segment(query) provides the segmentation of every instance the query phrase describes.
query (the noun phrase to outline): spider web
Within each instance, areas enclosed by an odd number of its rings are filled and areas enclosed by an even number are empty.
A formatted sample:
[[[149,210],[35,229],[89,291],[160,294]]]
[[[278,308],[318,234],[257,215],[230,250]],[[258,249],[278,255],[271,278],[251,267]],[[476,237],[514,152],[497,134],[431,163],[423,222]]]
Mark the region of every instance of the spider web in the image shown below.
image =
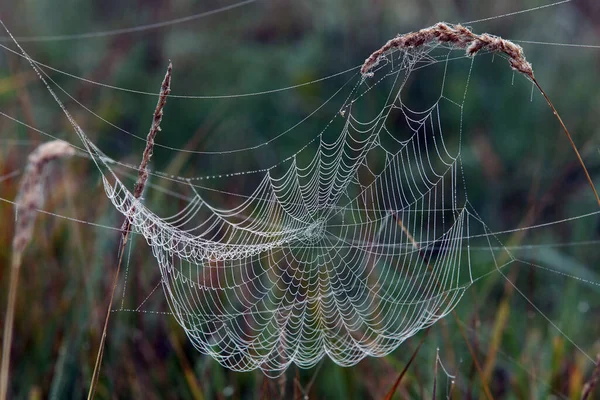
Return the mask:
[[[313,367],[325,354],[342,366],[352,366],[366,356],[385,356],[420,330],[430,326],[452,310],[472,282],[470,236],[486,229],[470,211],[461,170],[460,137],[462,126],[462,106],[467,90],[471,61],[451,47],[435,45],[419,50],[393,52],[380,63],[373,82],[358,78],[327,127],[294,154],[266,169],[218,175],[219,182],[247,175],[260,175],[255,189],[234,207],[223,208],[208,202],[190,179],[186,182],[193,194],[187,205],[174,215],[161,217],[138,201],[115,174],[113,183],[104,177],[105,192],[119,211],[130,218],[135,229],[145,237],[159,263],[162,287],[172,312],[196,348],[232,370],[245,371],[259,368],[269,375],[278,376],[292,363],[304,368]],[[423,110],[410,109],[401,96],[415,71],[435,66],[443,67],[441,91],[432,105]],[[446,96],[443,85],[448,64],[459,59],[466,68],[464,89],[456,101]],[[444,119],[454,120],[454,150],[445,142]],[[384,103],[373,107],[374,93],[382,90],[388,93]],[[488,242],[490,261],[495,258]]]
[[[383,356],[394,350],[405,340],[450,313],[473,281],[472,264],[488,264],[500,268],[515,260],[503,247],[491,246],[489,231],[468,202],[461,163],[462,114],[473,60],[448,46],[430,45],[420,49],[390,53],[379,64],[372,80],[355,76],[326,102],[339,101],[338,111],[318,134],[272,166],[190,178],[170,177],[155,171],[154,177],[177,183],[186,203],[177,214],[160,216],[130,194],[114,161],[107,157],[71,119],[82,141],[104,175],[105,190],[115,207],[131,220],[137,232],[145,237],[160,265],[162,287],[171,310],[195,347],[232,370],[244,371],[259,368],[272,377],[281,374],[291,363],[310,368],[326,355],[342,366],[353,365],[366,356]],[[419,78],[429,79],[440,78],[440,90],[426,107],[410,106]],[[300,123],[261,144],[210,153],[217,158],[276,146],[278,138],[298,132]],[[464,73],[464,88],[445,88],[446,74],[456,66]],[[247,182],[252,191],[231,193],[232,182]],[[228,196],[229,201],[209,201],[210,194],[215,191]],[[472,244],[480,238],[486,252],[471,253]],[[197,181],[212,182],[213,187],[198,185]],[[224,207],[236,199],[242,199],[237,205]]]
[[[570,221],[582,219],[584,218],[591,221],[597,214],[597,212],[579,215],[575,217],[571,217],[545,224],[532,225],[524,224],[529,226],[520,226],[519,228],[511,229],[499,232],[491,233],[491,231],[486,231],[483,233],[473,233],[474,229],[479,229],[483,224],[480,218],[477,217],[475,212],[471,207],[468,201],[462,199],[458,202],[459,206],[455,209],[465,213],[467,223],[464,225],[468,228],[472,228],[470,234],[467,229],[463,229],[463,233],[465,236],[463,238],[466,245],[462,245],[462,254],[468,255],[468,258],[463,258],[461,261],[463,265],[467,265],[470,273],[476,275],[475,279],[469,278],[470,283],[477,283],[480,276],[475,272],[471,272],[471,267],[474,266],[476,270],[479,264],[486,264],[486,260],[482,261],[476,257],[480,255],[477,251],[482,250],[487,254],[484,256],[489,258],[493,251],[503,252],[504,256],[508,255],[505,248],[499,243],[493,246],[486,239],[491,236],[501,235],[506,233],[523,232],[529,232],[538,228],[550,225],[559,224]],[[212,176],[208,176],[192,178],[186,181],[186,185],[181,187],[181,192],[187,189],[193,194],[191,196],[183,196],[178,192],[171,191],[169,192],[164,188],[172,186],[172,182],[170,181],[165,185],[153,185],[151,181],[149,190],[157,190],[163,193],[173,196],[173,199],[183,199],[186,201],[195,201],[197,202],[218,205],[230,204],[230,202],[224,201],[210,201],[208,195],[217,189],[206,187],[209,185],[202,187],[191,182],[201,180],[204,182],[211,180],[215,181],[215,187],[221,187],[221,192],[230,191],[231,186],[226,183],[236,179],[235,176],[240,180],[244,180],[247,176],[262,175],[276,169],[274,168],[261,169],[260,171],[252,170],[241,170],[231,175],[229,174],[217,175],[216,178]],[[569,262],[564,262],[564,267],[560,265],[556,265],[548,262],[547,258],[538,260],[534,257],[530,258],[524,258],[538,262],[541,262],[545,265],[551,265],[548,267],[521,260],[516,260],[523,264],[532,268],[544,272],[549,272],[563,276],[586,284],[587,285],[593,285],[597,292],[598,285],[596,276],[592,274],[591,280],[586,279],[581,277],[590,277],[588,270],[586,269],[575,270],[575,275],[572,274],[572,268],[577,266],[573,261]],[[596,240],[582,241],[573,241],[571,238],[571,241],[556,243],[552,243],[519,245],[509,245],[508,248],[515,251],[524,250],[530,250],[535,248],[544,249],[543,254],[546,258],[546,250],[551,251],[556,248],[586,246],[593,245],[597,245],[598,241]],[[409,237],[407,243],[401,245],[401,244],[390,245],[390,247],[400,248],[402,246],[406,248],[411,244],[415,250],[419,249],[419,257],[423,258],[429,262],[428,258],[423,256],[424,252],[421,249],[431,243],[430,248],[432,254],[435,254],[437,250],[443,248],[439,241],[437,246],[431,241],[422,240],[420,241],[413,237],[411,241]],[[94,154],[101,159],[100,165],[98,166],[104,167],[104,162],[110,164],[120,178],[133,175],[125,172],[123,166],[130,169],[135,167],[124,165],[109,158],[101,152],[99,152]],[[108,229],[111,234],[115,232],[111,230],[119,230],[113,226],[108,226],[89,221],[69,217],[65,215],[56,214],[42,210],[37,211],[48,214],[56,218],[67,219],[78,223],[79,224],[86,224],[95,226],[99,228]],[[391,135],[398,135],[405,131],[409,132],[412,130],[405,128],[406,121],[402,121],[402,124],[398,124],[397,120],[394,121],[393,114],[402,114],[398,107],[395,107],[390,114],[392,116],[388,119],[396,123],[394,126],[388,129]],[[451,398],[454,385],[454,376],[450,374],[450,371],[446,371],[442,363],[439,353],[436,356],[436,367],[438,364],[448,379],[447,386],[448,386],[447,391]],[[536,382],[544,386],[544,382],[535,376],[538,372],[533,368],[528,365],[524,365],[526,362],[514,360],[508,357],[511,363],[516,365],[523,370],[531,370],[528,374],[533,377]],[[541,45],[564,46],[594,48],[598,48],[598,46],[578,44],[556,43],[529,41],[517,41],[517,43],[529,43]],[[407,218],[391,212],[390,209],[390,213],[395,222],[401,221],[400,222],[405,229],[400,233],[409,234],[416,230],[413,228],[408,228]],[[460,129],[448,129],[447,124],[444,124],[445,128],[443,137],[445,143],[450,143],[452,146],[453,135],[460,131]],[[465,324],[464,327],[472,333],[476,337],[476,341],[483,340],[485,344],[486,339],[485,334],[479,329],[471,328]],[[545,312],[534,306],[530,298],[535,301],[530,293],[524,294],[519,292],[528,302],[536,308],[536,311],[546,318],[555,328],[557,328],[544,313]],[[45,69],[49,69],[56,73],[68,75],[72,78],[80,79],[84,79],[46,65],[40,64],[36,61],[36,65],[39,65]],[[204,210],[204,214],[198,213],[193,219],[193,223],[191,218],[188,222],[189,226],[203,222],[201,215],[211,215],[210,211]],[[106,87],[115,90],[134,92],[136,91],[130,89],[107,85],[92,81],[86,80],[86,83],[89,83]],[[1,112],[0,113],[4,116],[43,135],[50,136],[49,134],[27,125]],[[153,175],[153,179],[161,180],[164,179],[170,180],[175,177],[165,176],[158,171],[154,171]],[[225,96],[179,96],[186,98],[220,98],[237,97],[235,96],[223,95]],[[454,147],[454,152],[450,151],[457,160],[458,165],[460,166],[461,151],[459,146],[458,150]],[[136,310],[129,310],[127,311],[152,312],[154,311],[141,311],[140,308],[148,299],[154,293],[158,286],[157,286],[140,305]],[[497,269],[490,272],[502,271],[503,266],[508,265],[497,261],[494,259],[494,263]],[[11,177],[19,174],[19,171],[14,171],[0,178],[0,183],[5,179],[11,179]],[[462,302],[461,307],[470,307],[471,305],[470,298],[467,296]],[[312,148],[310,152],[303,149],[295,154],[301,154],[299,153],[314,155],[316,150]],[[472,243],[480,238],[486,238],[483,242],[483,246],[478,247]],[[241,195],[238,193],[228,192],[230,196],[235,196],[238,198],[248,198],[250,195]],[[158,208],[152,206],[150,202],[151,198],[148,198],[143,201],[150,209],[158,210]],[[446,101],[450,101],[448,98],[444,98],[439,102],[442,106],[442,113],[445,109],[444,107]],[[459,106],[463,106],[463,102],[459,100],[460,96],[452,97]],[[462,189],[453,191],[459,195],[464,195],[465,192],[464,185]],[[581,313],[587,312],[588,304],[589,303],[581,301],[580,306],[585,303],[586,311],[579,309]],[[547,384],[548,389],[548,393],[552,392],[561,396],[560,392],[551,389]],[[110,182],[113,176],[112,171],[108,171],[107,177],[110,179],[106,182]],[[249,180],[248,185],[252,185],[254,187],[259,187],[253,180]],[[280,342],[280,346],[284,348],[286,344],[285,337]],[[451,175],[445,171],[443,177],[446,179],[450,179]],[[31,145],[33,142],[19,141],[19,144]],[[290,161],[285,155],[282,159],[282,164]],[[411,74],[420,67],[416,65],[411,69]],[[558,329],[562,335],[570,341],[572,340],[559,329]],[[426,65],[431,66],[435,64],[433,62],[429,63],[421,63],[421,66]],[[118,185],[113,182],[114,188],[112,190],[116,189],[116,186],[122,187],[120,180]],[[388,62],[400,60],[398,58],[388,58]],[[443,209],[438,210],[438,215],[444,216]],[[146,93],[138,92],[138,94],[155,95],[154,93],[144,92]],[[496,17],[473,21],[472,22],[484,21],[498,17]],[[372,253],[380,248],[374,244]],[[185,149],[170,148],[170,149],[183,152]],[[491,310],[489,304],[485,304],[485,308],[489,311]],[[11,203],[7,199],[1,198],[0,199],[4,202]],[[509,15],[528,11],[530,10],[525,10],[514,13],[508,14]],[[373,84],[373,81],[367,81],[366,84],[369,85]],[[579,346],[575,345],[583,354],[588,355],[580,349]],[[335,118],[339,120],[344,120],[345,115],[343,114],[342,118]],[[2,46],[6,51],[13,51],[6,47]],[[217,156],[225,155],[225,152],[221,153],[217,153]],[[370,165],[374,165],[372,159],[367,159],[367,161],[371,161]],[[160,218],[155,215],[158,220],[166,220],[166,218]],[[510,282],[503,273],[496,274],[501,275]],[[442,58],[440,57],[437,62],[439,63],[443,62]],[[221,241],[223,237],[217,237],[217,241]],[[127,272],[125,275],[125,285],[127,282]],[[547,6],[564,3],[562,2],[558,2]],[[267,91],[264,93],[279,91],[279,89],[272,91]],[[2,140],[7,143],[10,142],[10,139]],[[419,156],[422,158],[427,154],[423,153]],[[94,153],[97,149],[93,148],[90,150]],[[512,262],[513,258],[509,256],[509,262]],[[447,194],[445,198],[451,197],[451,194]],[[301,247],[300,245],[295,245],[295,249]],[[547,296],[547,290],[544,291],[544,296]],[[571,325],[571,330],[572,332],[575,325]],[[460,363],[462,363],[463,358],[461,355],[460,359]],[[478,209],[481,208],[481,204],[477,204]],[[560,302],[564,303],[562,297],[561,296]],[[88,35],[74,35],[85,37]],[[346,73],[348,71],[342,71],[340,74]],[[287,90],[290,88],[283,88],[280,90]],[[582,294],[578,292],[578,299]],[[250,149],[241,149],[245,152]],[[472,253],[470,250],[479,250]],[[341,129],[335,131],[339,134]],[[379,75],[374,78],[379,80]],[[369,90],[365,90],[368,96]],[[316,139],[313,143],[319,143]],[[341,208],[341,204],[335,207]],[[368,209],[364,211],[372,211],[372,209]],[[563,289],[561,286],[560,292],[562,293]],[[416,117],[417,120],[419,118],[418,113]],[[179,224],[180,226],[184,226],[186,224]],[[435,391],[435,380],[434,382],[434,393]],[[451,366],[457,363],[450,363]],[[468,137],[471,132],[468,132],[467,135]],[[377,154],[374,150],[372,154]],[[459,179],[461,174],[457,174]],[[317,247],[311,245],[313,249]],[[217,279],[221,275],[216,275]],[[315,371],[315,376],[319,370]],[[387,150],[391,149],[388,145]],[[385,215],[382,211],[381,216]],[[310,84],[313,82],[309,82],[305,84]],[[353,121],[355,125],[358,122]],[[418,169],[414,169],[413,171],[418,171]],[[452,191],[448,191],[447,193],[452,193]],[[159,286],[162,282],[162,279],[159,283]],[[455,372],[453,367],[451,371]],[[195,153],[203,153],[201,152],[192,152]],[[274,376],[278,373],[275,371]],[[353,97],[357,97],[355,93]],[[174,98],[178,96],[170,96]],[[403,102],[399,102],[399,104],[403,104]],[[342,110],[344,114],[347,112]],[[84,156],[83,154],[79,154],[80,156]],[[329,230],[333,229],[329,226]],[[465,263],[465,259],[469,260]],[[269,263],[266,267],[270,267]],[[466,354],[466,358],[470,357]],[[243,214],[238,214],[243,217]],[[475,302],[478,302],[475,297]],[[123,306],[120,307],[123,311]],[[576,343],[579,343],[578,338]],[[0,40],[4,39],[8,38],[1,38]],[[250,93],[251,96],[255,94]],[[474,219],[476,222],[472,223]],[[587,228],[586,232],[590,230]],[[567,272],[560,272],[562,271],[569,271]],[[125,295],[125,288],[123,293]],[[280,351],[276,349],[273,351]],[[211,312],[215,313],[212,309]],[[356,83],[354,81],[350,83]],[[354,107],[356,110],[358,107]],[[415,166],[409,166],[412,168]],[[478,197],[472,197],[475,199]],[[306,248],[309,246],[303,246]],[[547,297],[553,297],[551,295]],[[540,303],[538,300],[536,303]],[[589,356],[587,358],[591,360]],[[261,143],[262,145],[266,143]],[[129,187],[129,185],[124,186]],[[201,193],[196,193],[197,191]],[[465,251],[466,249],[470,251]],[[541,257],[542,252],[540,252]]]

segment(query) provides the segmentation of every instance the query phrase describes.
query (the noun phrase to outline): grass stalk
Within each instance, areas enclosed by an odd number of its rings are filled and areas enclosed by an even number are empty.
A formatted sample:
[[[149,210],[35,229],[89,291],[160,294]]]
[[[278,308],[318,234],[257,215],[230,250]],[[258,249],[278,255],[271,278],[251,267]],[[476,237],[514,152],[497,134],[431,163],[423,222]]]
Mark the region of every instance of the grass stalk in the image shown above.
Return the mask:
[[[437,351],[434,367],[433,387],[432,394],[432,400],[436,400],[437,379],[438,370],[439,352],[439,348]]]
[[[160,125],[162,119],[163,111],[167,98],[170,93],[170,89],[172,70],[172,65],[170,61],[162,83],[159,97],[148,136],[142,159],[138,171],[138,178],[134,188],[133,196],[138,200],[143,193],[148,177],[148,171],[147,167],[151,158],[154,146],[154,140],[157,134],[161,130]],[[101,338],[88,394],[88,400],[93,399],[97,388],[102,361],[105,347],[108,325],[111,313],[114,297],[118,283],[118,280],[123,258],[131,229],[131,222],[128,216],[126,217],[121,230],[121,240],[117,268],[114,278]]]
[[[390,390],[385,397],[385,400],[391,400],[408,369],[416,357],[419,351],[428,335],[430,328],[427,328],[424,335],[421,339],[417,347],[413,353],[411,357],[399,375],[394,384]]]
[[[478,360],[475,352],[471,345],[465,332],[462,327],[461,322],[456,312],[452,309],[452,314],[459,328],[461,334],[465,342],[472,357],[474,364],[481,379],[484,393],[488,400],[492,400],[493,398],[486,380],[484,373]],[[393,212],[392,213],[397,223],[406,235],[413,246],[426,263],[429,270],[433,271],[427,259],[426,255],[422,252],[420,247],[413,237],[403,224],[401,219]],[[441,288],[441,284],[435,275],[433,275],[436,285]],[[437,357],[436,362],[437,364]]]
[[[15,203],[15,230],[12,245],[12,255],[6,315],[4,325],[2,352],[2,358],[0,366],[0,400],[5,400],[7,396],[9,383],[11,346],[14,327],[14,318],[21,265],[24,251],[32,239],[38,210],[42,208],[45,201],[45,195],[43,186],[44,174],[46,166],[50,161],[64,157],[69,157],[74,154],[74,150],[67,142],[56,140],[39,145],[28,157],[28,162]]]
[[[8,298],[3,337],[2,357],[0,373],[0,400],[6,400],[9,383],[10,357],[11,351],[12,337],[14,322],[14,315],[19,277],[19,273],[21,262],[21,257],[18,255],[13,257],[11,265]]]
[[[581,166],[585,174],[587,180],[593,192],[598,205],[600,206],[600,198],[590,175],[580,154],[576,145],[573,140],[571,135],[568,129],[564,123],[558,112],[549,98],[536,79],[532,75],[531,77],[532,81],[543,96],[559,122],[571,146],[574,151]]]
[[[373,69],[379,64],[381,59],[394,50],[399,49],[406,51],[421,47],[429,43],[436,42],[446,44],[451,44],[459,48],[465,49],[467,56],[474,56],[481,51],[500,54],[507,58],[512,69],[521,73],[530,79],[543,96],[559,122],[582,168],[596,200],[600,208],[600,198],[586,166],[568,129],[551,101],[535,77],[531,65],[526,59],[521,47],[512,42],[490,34],[475,34],[469,29],[459,24],[453,25],[441,22],[433,26],[395,37],[387,42],[380,48],[372,53],[364,62],[361,68],[361,73],[365,79],[374,75]],[[500,342],[500,336],[508,316],[508,303],[505,303],[505,310],[497,320],[493,345],[493,355],[482,369],[461,326],[461,332],[473,357],[478,372],[481,378],[486,396],[492,398],[487,383],[495,361],[495,354]],[[416,248],[419,249],[411,235],[406,230],[400,221],[400,226]],[[453,312],[457,321],[458,316]]]
[[[597,385],[600,380],[600,353],[596,359],[596,364],[593,370],[592,375],[588,381],[584,385],[582,393],[581,400],[588,400],[594,391]]]

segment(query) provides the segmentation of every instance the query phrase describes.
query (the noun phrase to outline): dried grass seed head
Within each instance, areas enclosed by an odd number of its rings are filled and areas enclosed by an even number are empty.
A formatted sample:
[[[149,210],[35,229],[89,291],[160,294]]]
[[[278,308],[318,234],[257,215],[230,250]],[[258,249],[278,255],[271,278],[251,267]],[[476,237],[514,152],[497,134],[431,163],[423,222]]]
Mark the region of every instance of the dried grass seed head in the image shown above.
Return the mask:
[[[428,28],[398,36],[390,40],[383,46],[368,57],[361,68],[362,76],[372,76],[372,70],[379,62],[381,57],[396,49],[411,49],[420,47],[428,43],[435,42],[451,44],[459,48],[464,48],[468,56],[473,56],[483,50],[493,53],[505,54],[512,68],[524,74],[533,79],[534,75],[531,65],[525,58],[521,47],[509,41],[490,34],[476,35],[469,29],[459,24],[454,25],[441,22]]]
[[[24,176],[21,182],[20,187],[15,203],[16,221],[13,242],[13,253],[18,254],[22,253],[33,234],[35,219],[37,210],[43,207],[45,199],[43,187],[43,176],[46,165],[53,160],[60,158],[69,157],[75,154],[74,148],[64,141],[56,140],[41,145],[29,155],[28,162]]]

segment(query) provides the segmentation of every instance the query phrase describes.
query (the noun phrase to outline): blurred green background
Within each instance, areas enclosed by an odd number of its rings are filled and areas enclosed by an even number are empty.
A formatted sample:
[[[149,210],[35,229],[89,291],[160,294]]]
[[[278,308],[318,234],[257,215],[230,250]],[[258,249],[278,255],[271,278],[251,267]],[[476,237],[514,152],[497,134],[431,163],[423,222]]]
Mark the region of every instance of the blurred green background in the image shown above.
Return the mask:
[[[471,21],[544,5],[539,1],[435,1],[377,0],[357,2],[260,0],[241,7],[173,25],[119,35],[59,40],[27,40],[33,37],[104,31],[186,17],[232,4],[218,1],[75,1],[25,0],[2,2],[0,17],[34,59],[57,69],[98,82],[146,92],[157,92],[169,59],[174,63],[172,93],[180,95],[223,95],[255,92],[297,85],[358,66],[372,52],[393,36],[441,22]],[[546,267],[553,271],[516,264],[504,271],[524,295],[518,294],[498,273],[474,283],[452,315],[433,326],[396,392],[396,398],[482,398],[485,385],[497,399],[577,398],[594,365],[588,358],[600,353],[600,278],[597,248],[600,232],[597,216],[593,215],[561,224],[498,236],[518,257]],[[514,75],[505,61],[483,56],[476,63],[465,108],[463,159],[470,201],[491,230],[500,231],[578,216],[598,210],[571,148],[541,96],[530,97],[531,83]],[[116,265],[119,237],[116,231],[39,214],[35,239],[26,251],[18,296],[11,369],[11,398],[83,398],[87,394]],[[327,359],[310,371],[292,367],[280,379],[268,380],[259,372],[235,374],[195,350],[171,315],[118,312],[112,314],[97,398],[195,398],[242,399],[265,398],[384,398],[424,335],[417,334],[384,359],[367,358],[352,368],[340,368]],[[169,99],[158,143],[176,148],[216,151],[264,142],[308,115],[351,76],[343,75],[292,90],[245,98]],[[600,49],[521,43],[536,75],[570,129],[596,183],[600,184],[599,123],[600,99]],[[473,24],[474,32],[488,32],[513,40],[600,45],[600,2],[583,0]],[[3,49],[0,53],[0,111],[29,125],[80,146],[66,119],[25,61]],[[53,165],[47,179],[47,211],[116,228],[123,222],[106,198],[93,162],[79,157]],[[47,70],[53,79],[79,101],[110,123],[141,136],[146,135],[157,98],[93,85]],[[152,168],[180,175],[206,175],[227,169],[241,171],[267,166],[296,151],[306,136],[287,135],[267,152],[247,157],[192,156],[157,147]],[[132,249],[124,308],[144,303],[146,310],[168,310],[160,289],[150,296],[161,275],[146,243],[136,238]],[[137,165],[144,144],[90,114],[69,100],[65,102],[87,134],[112,157]],[[48,137],[2,116],[0,120],[0,177],[25,168],[27,155]],[[0,315],[4,316],[14,216],[12,204],[0,203]],[[333,106],[310,118],[301,130],[309,136],[337,111]],[[18,177],[0,181],[0,197],[14,201],[19,181]],[[158,205],[168,200],[159,196],[148,199]],[[475,364],[490,372],[483,380]],[[114,308],[122,306],[119,287]],[[2,43],[14,49],[3,33]]]

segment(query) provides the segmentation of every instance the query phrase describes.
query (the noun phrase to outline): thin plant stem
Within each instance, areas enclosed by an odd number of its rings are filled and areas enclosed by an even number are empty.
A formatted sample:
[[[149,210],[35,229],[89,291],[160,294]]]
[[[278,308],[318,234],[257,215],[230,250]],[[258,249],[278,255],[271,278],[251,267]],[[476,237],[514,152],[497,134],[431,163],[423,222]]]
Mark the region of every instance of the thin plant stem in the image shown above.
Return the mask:
[[[14,315],[19,277],[21,258],[17,256],[12,260],[12,267],[10,271],[10,278],[6,316],[5,321],[3,337],[2,358],[0,373],[0,400],[6,400],[7,392],[8,391],[10,358],[14,319]]]
[[[582,400],[588,400],[593,393],[597,385],[600,380],[600,353],[596,359],[595,367],[593,370],[592,375],[588,381],[584,385],[581,397]]]
[[[411,357],[399,375],[394,384],[390,390],[385,397],[385,400],[391,400],[397,389],[400,383],[407,371],[409,367],[416,357],[428,334],[430,329],[428,328],[425,333]]]
[[[111,313],[114,296],[118,282],[118,278],[120,271],[124,252],[126,247],[129,231],[129,230],[123,232],[121,244],[119,252],[120,252],[118,262],[117,270],[114,278],[112,290],[108,307],[100,343],[92,377],[92,381],[88,395],[88,399],[94,399],[95,393],[99,377],[100,367],[102,362],[109,319]]]
[[[536,79],[532,76],[532,81],[543,96],[546,101],[551,109],[558,120],[574,151],[583,170],[593,192],[596,200],[600,207],[600,198],[593,182],[590,175],[578,150],[574,142],[570,133],[556,109],[553,104]]]
[[[163,114],[163,109],[170,91],[172,68],[170,61],[162,84],[159,99],[154,113],[151,127],[147,137],[147,142],[143,154],[138,173],[138,179],[134,187],[134,198],[139,199],[145,187],[148,177],[148,172],[147,167],[152,155],[155,136],[159,132]],[[131,229],[131,222],[128,216],[126,217],[122,227],[122,238],[119,251],[119,255],[116,273],[115,273],[110,297],[98,352],[92,376],[90,387],[88,394],[88,400],[93,399],[97,388],[102,361],[105,347],[108,325],[111,313],[114,296],[118,284],[118,280],[123,258]],[[131,211],[134,212],[135,206],[133,206]]]
[[[9,383],[10,361],[11,348],[14,325],[14,318],[20,270],[24,251],[33,238],[36,218],[38,212],[43,206],[45,199],[43,177],[46,165],[53,160],[74,155],[74,150],[67,142],[56,140],[39,145],[29,156],[26,171],[21,181],[20,188],[15,203],[15,230],[12,245],[12,256],[6,315],[3,338],[2,359],[0,369],[0,400],[5,400],[7,396]]]
[[[460,322],[460,320],[455,310],[452,310],[452,314],[459,328],[461,334],[471,355],[477,371],[481,379],[484,393],[488,400],[493,400],[493,397],[489,388],[487,381],[484,377],[485,376],[476,355]],[[426,263],[428,270],[433,271],[425,255],[421,252],[421,248],[403,224],[401,219],[396,214],[392,212],[392,214],[396,220],[397,223],[406,235],[413,246]],[[441,284],[437,278],[433,275],[436,285],[441,288]],[[437,364],[437,357],[436,362]]]
[[[467,347],[479,376],[482,380],[482,384],[483,390],[485,395],[488,400],[494,400],[490,390],[487,382],[484,378],[483,370],[479,362],[475,352],[469,340],[457,314],[455,310],[453,310],[452,313],[456,321],[461,335]]]
[[[434,367],[434,371],[432,400],[435,400],[436,398],[437,380],[438,368],[439,352],[439,348],[437,351]]]

